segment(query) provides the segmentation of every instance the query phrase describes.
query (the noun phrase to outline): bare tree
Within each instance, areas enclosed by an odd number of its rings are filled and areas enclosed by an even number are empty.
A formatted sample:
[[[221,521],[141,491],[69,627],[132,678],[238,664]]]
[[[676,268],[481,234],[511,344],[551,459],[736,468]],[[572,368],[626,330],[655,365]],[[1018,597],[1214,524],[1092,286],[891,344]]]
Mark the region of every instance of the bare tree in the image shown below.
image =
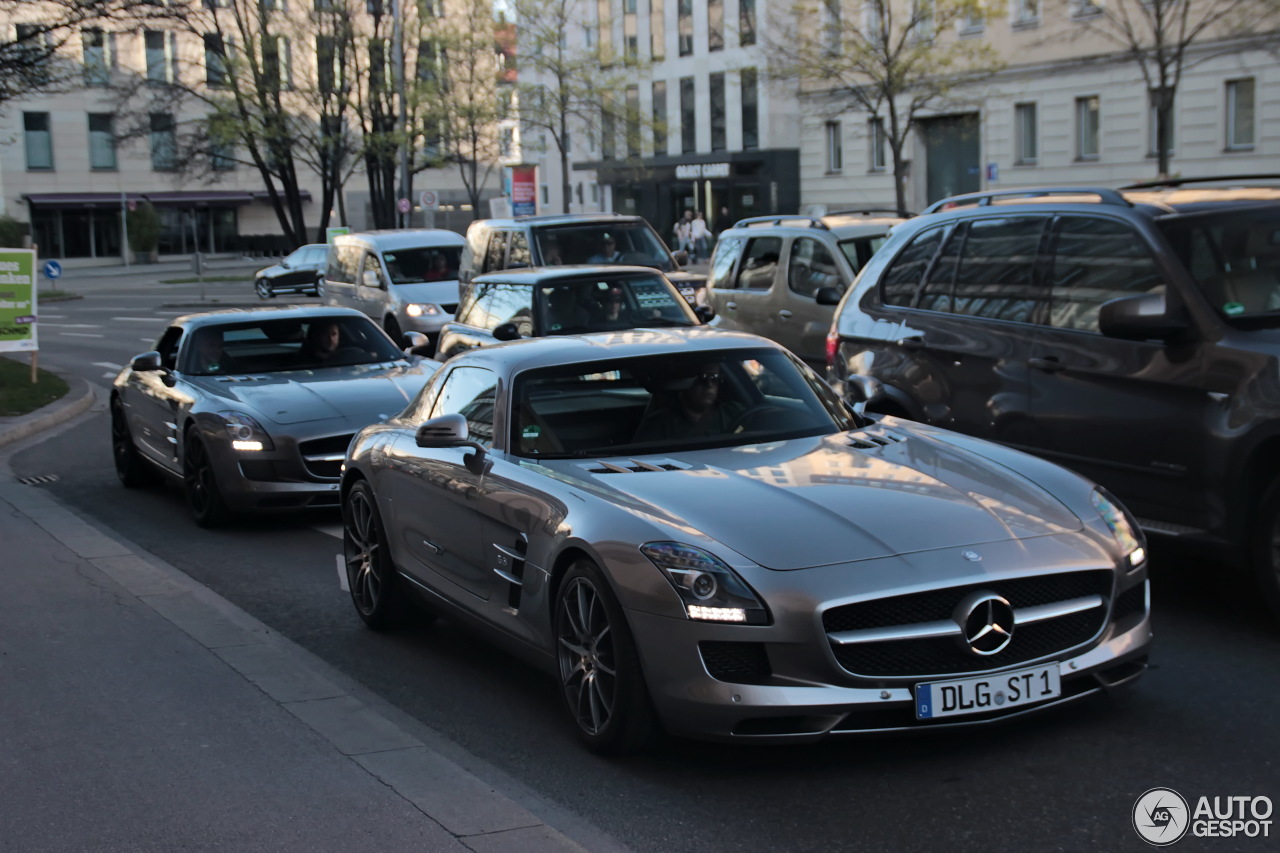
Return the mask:
[[[1159,177],[1168,177],[1176,93],[1185,72],[1210,59],[1240,50],[1242,38],[1266,38],[1260,34],[1270,33],[1272,43],[1280,22],[1280,6],[1273,0],[1105,0],[1098,0],[1097,5],[1084,0],[1076,0],[1072,7],[1073,17],[1082,24],[1081,33],[1098,35],[1118,48],[1122,55],[1138,65],[1149,93],[1156,120],[1156,151]]]
[[[994,49],[983,40],[961,40],[955,36],[959,23],[995,14],[979,0],[871,0],[850,9],[838,0],[798,0],[772,19],[763,36],[770,78],[796,83],[803,98],[834,115],[854,110],[866,113],[881,126],[892,157],[897,209],[906,210],[905,184],[907,159],[904,147],[919,118],[955,103],[955,93],[993,75],[1003,66]]]
[[[571,132],[609,137],[611,129],[616,129],[617,99],[644,69],[645,65],[638,57],[614,52],[605,39],[595,47],[573,43],[567,34],[580,32],[583,8],[582,0],[514,0],[512,5],[520,43],[518,97],[520,121],[523,127],[545,130],[554,142],[559,156],[562,185],[562,208],[567,213],[570,195],[569,146]]]

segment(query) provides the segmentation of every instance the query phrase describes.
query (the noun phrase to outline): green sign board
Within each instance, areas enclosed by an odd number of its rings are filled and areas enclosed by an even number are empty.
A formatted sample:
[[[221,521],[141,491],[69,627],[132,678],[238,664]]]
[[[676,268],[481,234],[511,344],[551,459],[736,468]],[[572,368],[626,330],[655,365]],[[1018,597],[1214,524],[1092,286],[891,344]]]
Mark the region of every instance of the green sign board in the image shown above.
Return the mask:
[[[326,243],[331,244],[336,236],[348,234],[350,233],[350,227],[326,227]]]
[[[0,351],[34,351],[38,349],[36,333],[36,255],[33,249],[0,249]]]

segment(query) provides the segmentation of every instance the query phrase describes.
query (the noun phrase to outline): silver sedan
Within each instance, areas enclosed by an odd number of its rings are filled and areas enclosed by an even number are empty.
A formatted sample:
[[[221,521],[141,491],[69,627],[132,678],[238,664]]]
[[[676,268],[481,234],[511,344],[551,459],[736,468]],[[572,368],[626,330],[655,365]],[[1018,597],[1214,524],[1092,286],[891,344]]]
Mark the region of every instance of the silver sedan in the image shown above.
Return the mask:
[[[659,731],[720,740],[794,742],[870,731],[928,729],[987,723],[1060,705],[1132,681],[1144,670],[1151,637],[1145,543],[1127,512],[1094,484],[1063,468],[1003,447],[903,420],[865,417],[780,346],[748,334],[676,329],[535,339],[473,350],[451,359],[402,414],[359,431],[349,449],[342,482],[347,580],[358,615],[375,630],[397,625],[411,602],[463,619],[555,675],[566,712],[589,749],[613,753],[641,748]]]

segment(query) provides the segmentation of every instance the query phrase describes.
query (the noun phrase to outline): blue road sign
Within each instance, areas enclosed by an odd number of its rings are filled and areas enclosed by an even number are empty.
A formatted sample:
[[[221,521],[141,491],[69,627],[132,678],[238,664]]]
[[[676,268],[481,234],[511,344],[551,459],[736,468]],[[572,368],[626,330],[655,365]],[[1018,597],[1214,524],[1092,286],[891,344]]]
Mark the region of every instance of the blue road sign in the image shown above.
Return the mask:
[[[52,260],[47,260],[43,265],[42,269],[44,274],[48,279],[55,280],[61,277],[62,273],[62,268],[59,262]]]

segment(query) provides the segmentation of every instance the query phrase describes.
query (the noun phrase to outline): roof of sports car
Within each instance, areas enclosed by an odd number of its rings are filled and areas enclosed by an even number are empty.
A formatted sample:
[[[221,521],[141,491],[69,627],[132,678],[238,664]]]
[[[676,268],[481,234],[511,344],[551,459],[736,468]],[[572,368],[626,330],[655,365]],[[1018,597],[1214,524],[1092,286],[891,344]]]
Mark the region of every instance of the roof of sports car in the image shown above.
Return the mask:
[[[782,348],[766,338],[746,333],[724,331],[702,327],[660,329],[638,329],[577,335],[537,337],[468,350],[449,361],[463,359],[467,364],[482,365],[501,373],[511,373],[544,367],[655,355],[668,355],[736,349]]]
[[[185,315],[175,319],[172,323],[193,328],[214,325],[248,322],[266,318],[279,319],[306,319],[325,316],[343,316],[366,317],[363,313],[355,309],[339,307],[287,305],[278,307],[246,308],[231,308]]]

